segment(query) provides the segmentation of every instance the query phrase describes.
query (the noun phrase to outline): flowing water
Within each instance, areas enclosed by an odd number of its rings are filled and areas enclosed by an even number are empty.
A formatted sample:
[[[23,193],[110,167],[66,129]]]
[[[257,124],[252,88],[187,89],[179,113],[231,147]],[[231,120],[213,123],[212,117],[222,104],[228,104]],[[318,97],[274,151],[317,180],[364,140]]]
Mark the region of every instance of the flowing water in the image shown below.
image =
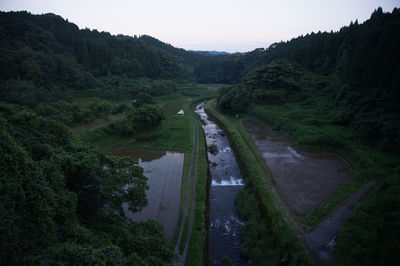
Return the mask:
[[[165,233],[168,240],[172,241],[174,236],[176,227],[178,222],[181,193],[181,185],[183,169],[184,154],[179,152],[160,150],[154,150],[128,146],[122,146],[113,150],[112,154],[118,156],[129,156],[138,159],[138,163],[144,170],[144,174],[148,179],[149,190],[145,191],[148,201],[148,205],[138,212],[133,213],[129,211],[127,202],[123,204],[124,211],[127,217],[135,221],[145,221],[149,219],[153,219],[158,221],[163,224]]]
[[[240,245],[241,241],[240,234],[241,228],[243,224],[238,215],[235,206],[235,199],[236,193],[244,187],[243,181],[236,160],[235,156],[223,131],[215,122],[209,120],[204,108],[204,104],[201,104],[196,107],[196,112],[201,118],[204,123],[203,128],[205,134],[207,146],[215,144],[218,150],[216,154],[208,152],[208,156],[211,175],[211,180],[209,206],[209,217],[210,221],[209,228],[209,243],[210,265],[222,265],[224,257],[228,257],[233,265],[246,265],[246,260],[240,255]]]

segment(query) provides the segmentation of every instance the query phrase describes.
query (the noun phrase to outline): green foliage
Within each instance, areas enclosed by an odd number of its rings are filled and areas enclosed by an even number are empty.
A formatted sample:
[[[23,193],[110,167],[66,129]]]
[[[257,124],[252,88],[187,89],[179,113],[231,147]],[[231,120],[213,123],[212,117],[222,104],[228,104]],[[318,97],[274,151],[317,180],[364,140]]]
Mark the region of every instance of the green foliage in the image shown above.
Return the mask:
[[[186,73],[175,56],[169,51],[138,38],[120,35],[114,36],[109,33],[86,29],[81,30],[75,25],[54,14],[32,15],[26,12],[0,12],[0,18],[2,29],[2,48],[3,52],[0,58],[0,69],[6,68],[8,63],[12,62],[13,69],[1,74],[3,78],[25,79],[32,80],[36,83],[41,83],[45,80],[52,82],[57,81],[65,81],[73,84],[75,79],[85,87],[84,83],[90,84],[93,76],[125,75],[131,78],[145,77],[154,78],[171,78],[184,77]]]
[[[113,114],[118,114],[122,112],[126,111],[130,108],[126,105],[122,104],[117,105],[103,100],[96,99],[88,104],[79,104],[74,102],[70,103],[71,102],[60,101],[48,103],[42,103],[35,105],[33,109],[38,115],[59,121],[69,126],[78,124],[87,123],[91,122],[97,118],[107,117]]]
[[[219,93],[218,102],[219,106],[223,111],[235,114],[245,111],[250,103],[267,104],[282,104],[286,102],[295,102],[304,99],[310,94],[328,85],[330,81],[326,78],[306,71],[297,64],[289,62],[286,60],[277,60],[265,66],[257,69],[249,73],[240,84],[224,88]]]
[[[337,248],[335,252],[335,257],[338,265],[395,265],[399,257],[398,248],[400,244],[400,229],[398,216],[400,216],[400,188],[399,175],[393,175],[388,177],[373,189],[365,202],[360,206],[354,210],[354,214],[350,217],[346,225],[339,233],[337,243]]]
[[[245,88],[239,85],[235,85],[237,86],[228,87],[221,90],[218,99],[218,103],[221,109],[227,112],[234,113],[238,113],[243,112],[246,108],[250,101],[250,97]]]
[[[140,107],[146,104],[154,104],[154,102],[152,98],[148,93],[147,93],[142,92],[138,93],[133,101],[134,106]]]
[[[144,105],[144,106],[130,110],[127,115],[126,118],[115,121],[105,126],[97,128],[96,129],[80,133],[79,138],[83,141],[87,143],[92,143],[108,136],[114,135],[124,137],[133,137],[137,135],[139,131],[148,130],[152,130],[158,127],[165,118],[163,114],[162,110],[159,106],[155,105]]]
[[[158,126],[165,118],[163,114],[162,110],[159,106],[151,105],[146,105],[142,107],[135,109],[128,114],[127,117],[127,122],[135,125],[135,129],[136,128],[140,130],[144,130],[154,128]]]
[[[0,177],[1,181],[0,192],[0,260],[6,265],[47,264],[129,264],[134,261],[139,265],[167,265],[171,257],[170,248],[166,245],[161,226],[153,222],[136,224],[126,222],[122,208],[122,202],[128,202],[131,211],[137,211],[147,204],[145,193],[147,186],[143,171],[134,160],[117,158],[106,156],[94,149],[76,143],[67,127],[61,123],[43,118],[24,108],[8,104],[0,103]]]
[[[217,154],[219,150],[218,151],[218,147],[214,144],[213,144],[209,146],[208,147],[208,151],[213,154]]]
[[[338,110],[337,123],[350,126],[355,129],[359,136],[390,151],[399,152],[400,148],[400,111],[398,103],[400,90],[398,84],[400,77],[400,69],[398,64],[400,56],[396,49],[400,44],[400,11],[397,7],[390,13],[385,13],[379,8],[372,14],[370,19],[362,24],[353,23],[337,32],[321,32],[309,34],[284,42],[274,44],[268,49],[258,49],[242,55],[216,56],[198,67],[203,69],[196,70],[202,81],[212,82],[239,82],[242,77],[241,83],[221,92],[219,99],[219,104],[222,110],[234,113],[244,111],[249,101],[261,104],[278,104],[301,101],[320,91],[331,98],[331,107]],[[287,58],[296,64],[284,63],[283,58]],[[312,71],[322,76],[318,76],[306,71]],[[254,70],[257,66],[266,65],[262,68]],[[210,78],[202,77],[209,72]],[[219,76],[223,80],[214,80]],[[226,81],[226,77],[232,77]]]
[[[251,259],[250,265],[275,265],[279,264],[279,254],[280,252],[274,242],[274,239],[270,236],[259,210],[258,206],[259,204],[254,194],[245,188],[239,192],[236,198],[236,205],[240,215],[246,222],[242,230],[242,248],[241,250],[244,256]]]

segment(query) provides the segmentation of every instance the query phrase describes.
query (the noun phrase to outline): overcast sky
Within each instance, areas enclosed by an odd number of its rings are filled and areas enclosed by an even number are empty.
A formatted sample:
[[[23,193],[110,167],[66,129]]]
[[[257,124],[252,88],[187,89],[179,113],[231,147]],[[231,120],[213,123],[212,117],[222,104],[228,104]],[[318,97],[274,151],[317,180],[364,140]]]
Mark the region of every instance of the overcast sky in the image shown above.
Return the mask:
[[[235,52],[249,51],[259,47],[267,47],[273,42],[290,39],[297,36],[311,32],[337,30],[355,20],[362,22],[369,18],[374,9],[380,6],[386,11],[392,11],[394,7],[400,7],[400,0],[197,0],[52,0],[0,0],[0,10],[5,11],[27,10],[35,14],[47,13],[51,12],[62,16],[82,28],[96,29],[100,31],[107,31],[113,34],[138,35],[147,34],[178,47],[194,50],[211,50]]]

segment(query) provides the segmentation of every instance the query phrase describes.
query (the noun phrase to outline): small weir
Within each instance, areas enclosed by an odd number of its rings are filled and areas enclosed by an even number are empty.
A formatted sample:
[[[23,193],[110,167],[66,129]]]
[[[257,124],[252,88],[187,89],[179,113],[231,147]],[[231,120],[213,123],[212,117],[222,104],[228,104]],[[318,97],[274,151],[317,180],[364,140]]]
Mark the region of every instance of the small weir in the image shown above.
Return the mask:
[[[211,174],[211,180],[209,204],[209,217],[210,221],[209,228],[209,243],[210,265],[223,265],[224,260],[228,259],[234,265],[246,265],[246,260],[241,256],[240,249],[241,240],[240,233],[243,223],[238,216],[235,205],[235,197],[238,191],[242,189],[244,185],[236,159],[228,140],[223,131],[215,122],[209,120],[204,108],[204,103],[197,105],[196,112],[201,118],[204,123],[203,128],[205,134],[207,146],[216,145],[218,152],[208,152],[209,166]]]

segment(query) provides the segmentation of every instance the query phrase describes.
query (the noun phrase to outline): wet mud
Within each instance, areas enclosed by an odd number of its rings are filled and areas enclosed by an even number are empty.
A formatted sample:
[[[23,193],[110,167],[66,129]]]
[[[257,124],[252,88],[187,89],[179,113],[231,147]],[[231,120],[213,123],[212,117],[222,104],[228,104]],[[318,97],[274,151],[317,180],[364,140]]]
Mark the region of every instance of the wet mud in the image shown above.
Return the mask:
[[[305,214],[326,199],[331,194],[345,181],[349,178],[348,164],[340,157],[333,153],[302,151],[294,148],[287,137],[282,133],[263,127],[255,122],[250,120],[244,120],[243,124],[246,130],[251,136],[258,150],[264,159],[268,168],[272,175],[274,183],[283,197],[291,208],[298,214]]]

